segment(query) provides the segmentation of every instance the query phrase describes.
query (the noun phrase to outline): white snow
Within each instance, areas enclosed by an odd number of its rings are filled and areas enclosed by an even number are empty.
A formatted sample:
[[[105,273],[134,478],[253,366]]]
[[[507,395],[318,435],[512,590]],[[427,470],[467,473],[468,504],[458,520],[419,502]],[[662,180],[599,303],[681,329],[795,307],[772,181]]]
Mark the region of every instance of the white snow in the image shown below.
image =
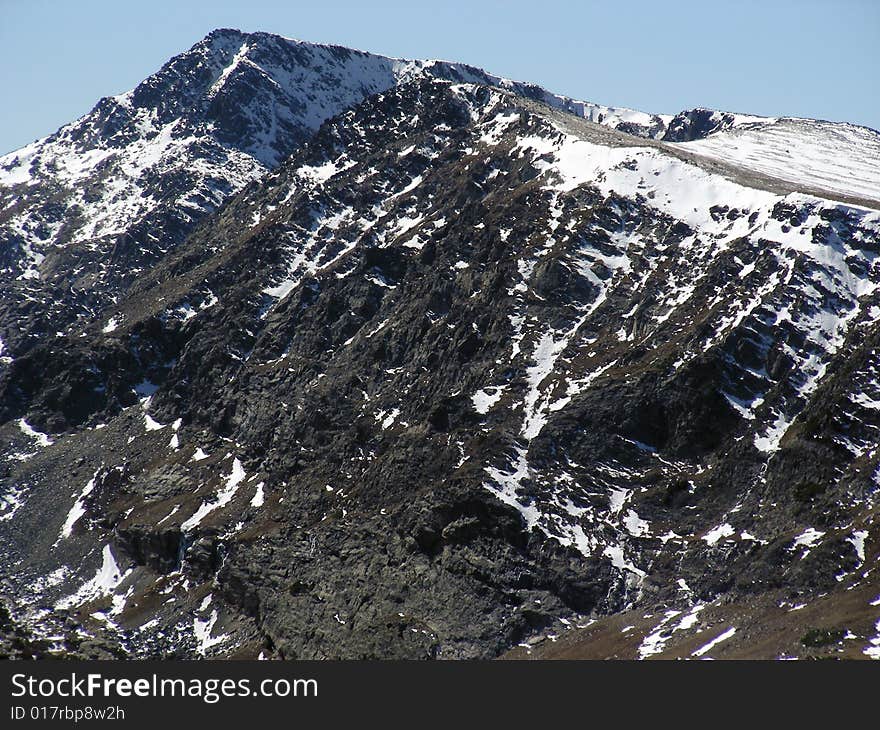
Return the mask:
[[[808,549],[801,556],[805,558],[812,548],[820,542],[825,532],[816,530],[809,526],[805,531],[795,538],[791,549],[794,550],[800,547],[804,547]]]
[[[476,391],[472,397],[474,408],[479,414],[485,415],[501,398],[505,390],[505,386],[497,386],[493,387],[489,387]]]
[[[641,578],[645,577],[646,573],[635,566],[625,558],[624,548],[620,545],[607,545],[603,551],[603,555],[610,558],[612,565],[618,569],[627,571],[633,573]]]
[[[607,195],[612,191],[629,194],[654,192],[653,206],[696,229],[722,228],[713,222],[708,211],[712,205],[725,200],[736,200],[739,207],[750,209],[770,207],[780,196],[765,191],[741,186],[718,175],[711,174],[696,166],[674,158],[657,149],[641,147],[607,147],[583,140],[561,131],[558,139],[552,141],[542,136],[523,137],[516,148],[534,160],[533,164],[547,174],[549,182],[546,186],[550,190],[569,191],[586,182],[594,185]]]
[[[635,537],[647,536],[650,532],[650,527],[648,522],[640,517],[634,510],[629,509],[623,520],[623,523],[629,534]]]
[[[160,525],[165,522],[180,510],[180,505],[175,505],[172,509],[170,513],[157,522],[157,525]]]
[[[797,184],[880,201],[880,135],[869,129],[853,125],[802,119],[780,119],[751,127],[742,127],[713,134],[704,139],[675,145],[696,154],[720,160]]]
[[[632,490],[616,487],[610,490],[609,495],[609,512],[612,514],[617,514],[622,508]]]
[[[264,482],[259,482],[256,486],[254,495],[250,503],[252,507],[257,508],[263,506],[265,500],[264,497]]]
[[[725,538],[733,536],[736,532],[732,526],[726,523],[724,523],[717,526],[705,534],[702,538],[708,545],[713,546],[721,540]]]
[[[639,659],[645,659],[663,651],[675,632],[688,630],[694,627],[699,620],[699,613],[705,608],[705,604],[696,603],[673,627],[669,627],[671,620],[681,615],[681,611],[675,610],[670,610],[665,613],[664,617],[651,633],[645,637],[638,649]]]
[[[689,630],[699,622],[699,613],[705,608],[705,604],[697,604],[692,607],[690,612],[684,616],[674,630]]]
[[[117,564],[110,545],[106,544],[102,551],[102,564],[96,573],[94,577],[81,586],[74,594],[58,602],[58,608],[67,609],[101,597],[109,595],[114,592],[131,571],[121,572]]]
[[[212,609],[210,616],[206,619],[195,618],[193,624],[193,634],[197,643],[196,649],[200,654],[205,655],[209,649],[224,642],[229,638],[227,634],[221,634],[217,636],[213,636],[213,630],[218,618],[218,613],[217,609]],[[209,595],[206,600],[209,605],[211,596]],[[203,602],[202,606],[207,608],[207,604]]]
[[[513,112],[503,112],[496,115],[487,122],[482,125],[483,132],[479,140],[487,145],[496,145],[501,139],[510,126],[520,119],[520,114],[517,110]]]
[[[234,497],[246,475],[241,463],[238,458],[234,458],[231,473],[227,475],[224,487],[217,492],[213,500],[203,502],[193,515],[181,524],[181,530],[185,532],[199,525],[208,514],[227,505]]]
[[[25,485],[21,484],[10,486],[0,498],[0,522],[11,520],[24,504]]]
[[[680,615],[681,612],[677,610],[670,610],[665,613],[664,617],[651,633],[644,638],[638,649],[638,653],[639,659],[645,659],[651,656],[662,652],[668,640],[671,636],[672,632],[667,629],[667,625],[671,620]]]
[[[521,435],[528,440],[535,438],[541,431],[546,423],[550,397],[548,393],[542,392],[541,387],[547,377],[553,371],[557,361],[588,316],[589,312],[583,315],[574,322],[570,329],[561,331],[549,330],[543,333],[532,354],[533,364],[526,370],[528,390],[523,403],[523,421]],[[594,301],[591,311],[597,305]]]
[[[304,178],[312,184],[319,185],[349,168],[355,163],[351,161],[331,160],[316,166],[303,166],[297,169],[297,176]]]
[[[68,514],[62,527],[55,544],[62,540],[70,537],[73,527],[76,523],[85,513],[85,499],[94,489],[97,476],[100,470],[98,469],[82,490]]]
[[[776,419],[766,430],[763,435],[755,435],[754,444],[758,450],[769,453],[773,453],[779,449],[780,441],[785,434],[792,423],[792,419],[786,418],[783,414],[779,414]]]
[[[521,504],[518,498],[518,493],[522,480],[530,475],[525,449],[517,448],[515,458],[511,466],[513,470],[503,470],[492,466],[486,467],[485,471],[492,480],[492,484],[484,485],[491,491],[503,502],[517,509],[525,520],[527,529],[530,529],[537,524],[541,515],[537,509],[531,504]]]
[[[853,546],[856,552],[860,564],[865,562],[866,557],[865,550],[865,543],[868,533],[866,530],[859,530],[854,532],[847,539]]]
[[[145,413],[144,412],[145,427],[147,431],[162,430],[166,426],[155,421],[149,414]]]
[[[377,414],[376,419],[381,422],[381,426],[383,430],[386,430],[393,425],[400,413],[399,408],[394,408],[389,411],[382,410]]]
[[[710,651],[716,646],[732,637],[736,632],[736,627],[731,627],[710,641],[693,652],[690,656],[698,657],[702,657]]]
[[[18,422],[19,428],[23,433],[37,442],[37,445],[44,448],[52,445],[54,442],[49,436],[36,430],[31,426],[27,422],[24,418],[20,418]]]

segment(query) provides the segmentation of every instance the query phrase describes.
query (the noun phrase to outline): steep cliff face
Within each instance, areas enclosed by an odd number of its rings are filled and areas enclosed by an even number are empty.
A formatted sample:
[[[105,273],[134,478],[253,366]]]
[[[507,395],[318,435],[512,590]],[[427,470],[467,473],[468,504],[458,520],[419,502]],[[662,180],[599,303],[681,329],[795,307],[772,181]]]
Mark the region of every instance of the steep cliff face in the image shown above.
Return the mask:
[[[59,267],[27,253],[5,286],[48,287],[51,277],[98,276],[85,309],[63,298],[67,330],[10,341],[0,380],[5,451],[0,535],[12,637],[27,628],[40,651],[87,655],[461,658],[497,656],[518,645],[528,654],[549,635],[576,656],[876,654],[878,402],[874,344],[880,328],[877,133],[839,125],[691,112],[672,119],[582,104],[456,64],[401,61],[226,31],[211,36],[116,104],[155,110],[156,124],[200,125],[199,136],[253,167],[184,225],[157,233],[157,249],[131,244],[138,265],[116,278],[100,237],[48,241]],[[271,137],[246,104],[275,90],[282,68],[300,93],[281,116],[295,120]],[[9,232],[51,185],[44,180],[3,192],[14,202]],[[782,139],[801,156],[828,161],[820,175],[773,165]],[[37,297],[7,306],[5,324],[47,316]],[[213,98],[241,81],[244,89],[221,104]],[[129,236],[153,211],[119,225]],[[103,145],[104,131],[82,153]]]

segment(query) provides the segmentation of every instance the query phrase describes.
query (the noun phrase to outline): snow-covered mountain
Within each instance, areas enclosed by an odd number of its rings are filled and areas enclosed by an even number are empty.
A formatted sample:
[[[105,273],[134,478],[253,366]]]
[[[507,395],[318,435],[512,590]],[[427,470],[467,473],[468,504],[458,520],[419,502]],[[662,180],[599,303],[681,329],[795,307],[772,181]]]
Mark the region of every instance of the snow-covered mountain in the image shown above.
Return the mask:
[[[880,135],[874,130],[854,125],[803,119],[782,119],[762,120],[725,130],[680,146],[700,155],[730,163],[747,170],[762,173],[816,194],[860,202],[876,207],[880,200]]]
[[[85,118],[0,161],[2,260],[0,411],[4,438],[0,516],[7,651],[95,656],[490,657],[512,649],[549,656],[877,656],[879,399],[875,346],[880,333],[880,134],[849,125],[691,110],[669,118],[579,102],[457,63],[399,60],[260,34],[216,31],[128,94],[104,100]]]
[[[502,85],[602,123],[658,134],[663,130],[663,117],[569,100],[538,89],[494,77],[470,66],[434,61],[404,61],[342,48],[293,41],[273,35],[226,30],[214,32],[128,93],[102,99],[92,112],[53,135],[0,158],[3,219],[23,253],[22,276],[37,279],[46,246],[82,243],[122,235],[160,208],[180,207],[184,224],[214,209],[230,194],[278,164],[328,119],[401,81],[420,75]],[[44,187],[52,187],[51,205],[40,205]]]
[[[656,136],[664,130],[664,117],[570,100],[534,86],[504,80],[469,66],[438,61],[404,61],[342,48],[294,41],[270,34],[217,30],[126,94],[102,99],[89,114],[46,138],[0,158],[0,289],[3,301],[40,301],[39,314],[6,304],[0,334],[9,351],[29,347],[42,331],[65,331],[74,321],[87,321],[137,275],[162,258],[228,197],[275,166],[312,135],[325,120],[404,80],[424,76],[499,85],[595,120],[636,133]]]

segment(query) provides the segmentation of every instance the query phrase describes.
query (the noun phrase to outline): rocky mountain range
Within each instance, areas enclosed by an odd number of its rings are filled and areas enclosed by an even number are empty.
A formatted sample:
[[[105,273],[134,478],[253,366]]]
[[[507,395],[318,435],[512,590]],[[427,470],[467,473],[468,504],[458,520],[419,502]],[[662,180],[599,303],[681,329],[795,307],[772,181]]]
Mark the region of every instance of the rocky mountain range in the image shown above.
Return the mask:
[[[578,101],[461,64],[397,59],[263,34],[218,29],[126,94],[103,99],[83,119],[0,159],[0,654],[13,657],[512,658],[880,658],[880,133],[857,125],[693,109],[669,117]]]

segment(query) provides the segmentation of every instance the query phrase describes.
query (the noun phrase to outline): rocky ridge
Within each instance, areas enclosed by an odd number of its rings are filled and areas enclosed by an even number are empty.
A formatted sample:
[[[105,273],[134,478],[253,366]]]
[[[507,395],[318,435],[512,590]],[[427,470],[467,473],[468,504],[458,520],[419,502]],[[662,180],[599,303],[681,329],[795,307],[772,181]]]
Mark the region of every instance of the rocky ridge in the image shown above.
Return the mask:
[[[877,655],[877,402],[875,347],[879,316],[877,161],[853,165],[855,183],[844,190],[834,169],[806,180],[754,159],[771,160],[780,121],[696,111],[628,128],[627,119],[454,64],[400,62],[229,31],[210,35],[196,50],[234,36],[223,70],[179,56],[128,101],[191,69],[205,84],[161,87],[152,101],[174,126],[208,124],[204,102],[221,78],[248,80],[209,142],[226,155],[210,175],[242,161],[243,176],[188,220],[168,223],[211,176],[182,185],[173,203],[124,220],[132,257],[114,274],[112,247],[95,222],[38,244],[23,233],[54,181],[18,182],[0,192],[4,231],[20,231],[4,284],[16,293],[2,314],[7,354],[0,380],[4,440],[2,532],[5,597],[19,635],[24,626],[46,651],[73,655],[471,658],[498,656],[518,645],[524,653],[564,635],[580,655],[690,656],[719,634],[703,655]],[[250,49],[277,46],[292,53],[288,74],[309,54],[330,53],[353,79],[349,64],[391,64],[391,75],[293,123],[269,145],[252,115],[230,127],[242,98],[258,98],[270,61]],[[878,136],[860,129],[830,139],[814,122],[804,146],[814,159],[831,159]],[[73,282],[83,299],[61,297],[58,333],[45,332],[43,297]],[[168,147],[168,170],[213,157],[187,144]],[[750,136],[753,157],[724,152],[724,137]],[[152,249],[135,232],[154,215],[163,217]],[[115,144],[105,125],[84,151]],[[143,190],[143,169],[125,174]],[[783,615],[791,630],[768,632]],[[622,646],[595,637],[625,635]],[[312,77],[296,82],[315,96]]]

